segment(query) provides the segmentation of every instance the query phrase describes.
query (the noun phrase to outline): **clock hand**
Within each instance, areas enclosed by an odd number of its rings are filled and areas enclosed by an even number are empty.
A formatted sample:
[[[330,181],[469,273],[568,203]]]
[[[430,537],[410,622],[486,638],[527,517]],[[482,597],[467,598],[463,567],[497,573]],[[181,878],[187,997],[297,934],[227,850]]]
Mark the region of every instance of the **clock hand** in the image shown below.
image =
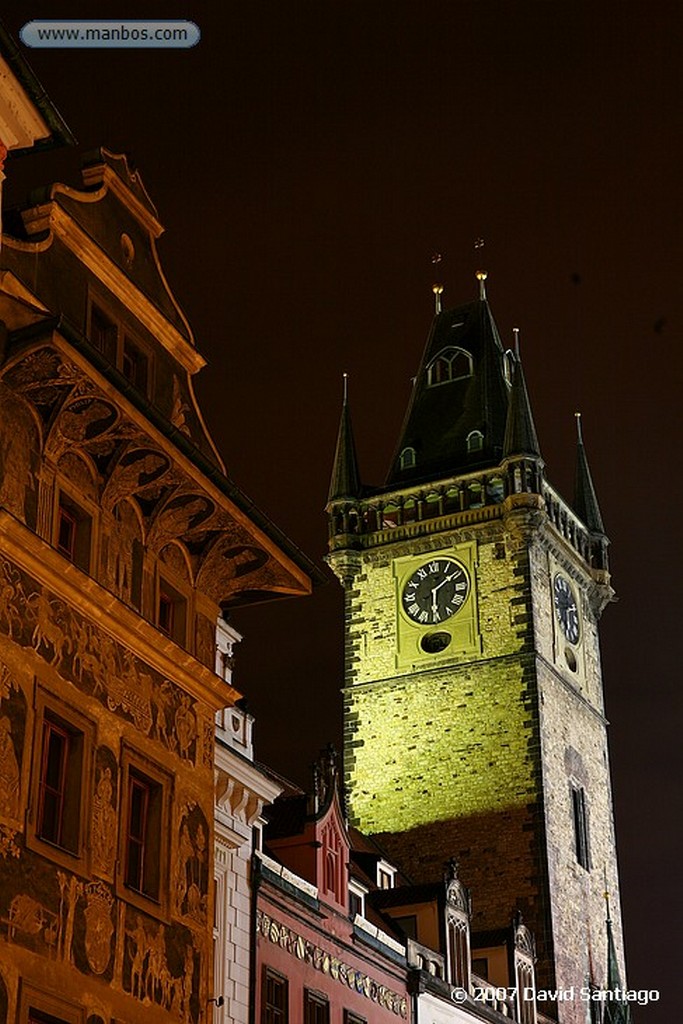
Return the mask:
[[[444,578],[436,587],[432,589],[432,595],[434,595],[441,587],[450,582],[458,575],[459,571],[457,570],[450,575]]]

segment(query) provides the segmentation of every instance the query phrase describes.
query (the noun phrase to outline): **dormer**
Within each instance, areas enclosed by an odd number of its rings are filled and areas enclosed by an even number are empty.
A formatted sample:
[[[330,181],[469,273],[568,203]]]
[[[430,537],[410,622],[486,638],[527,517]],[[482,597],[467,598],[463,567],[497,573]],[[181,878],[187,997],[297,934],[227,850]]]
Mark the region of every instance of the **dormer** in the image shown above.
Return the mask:
[[[349,839],[339,796],[337,754],[331,745],[324,751],[314,767],[314,783],[312,795],[297,793],[278,800],[268,812],[269,823],[265,843],[268,852],[290,870],[298,875],[317,889],[320,901],[346,917],[348,912]]]
[[[451,984],[467,991],[470,991],[471,963],[470,936],[471,902],[469,891],[458,877],[457,864],[454,859],[448,863],[445,886],[444,927],[446,942],[446,956],[448,979]]]

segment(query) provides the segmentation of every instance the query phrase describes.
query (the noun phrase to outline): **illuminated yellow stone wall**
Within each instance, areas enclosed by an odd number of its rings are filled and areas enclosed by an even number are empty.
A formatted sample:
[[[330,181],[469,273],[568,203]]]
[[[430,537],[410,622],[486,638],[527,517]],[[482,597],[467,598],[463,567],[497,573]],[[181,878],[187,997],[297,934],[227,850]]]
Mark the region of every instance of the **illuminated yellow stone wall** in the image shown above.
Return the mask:
[[[450,855],[459,857],[461,875],[473,892],[474,930],[504,926],[515,909],[521,909],[537,940],[540,984],[551,984],[554,960],[559,984],[585,984],[590,949],[605,963],[605,917],[602,874],[604,864],[614,905],[615,932],[621,949],[617,874],[597,623],[609,585],[596,576],[553,527],[539,504],[508,499],[496,512],[457,529],[441,529],[434,521],[423,528],[423,536],[401,537],[362,551],[332,553],[330,561],[347,583],[345,745],[348,802],[352,823],[374,835],[414,882],[436,880]],[[459,556],[463,544],[473,549],[472,597],[477,646],[463,653],[455,644],[440,655],[412,659],[402,653],[402,636],[410,627],[422,636],[429,628],[408,625],[399,609],[402,580],[397,564],[409,571],[436,554]],[[571,671],[553,603],[553,580],[558,571],[569,580],[580,610],[581,638],[571,650],[577,664]],[[588,798],[592,871],[577,863],[571,796],[571,784],[584,786]],[[573,1024],[572,1009],[562,1008],[562,1019]]]

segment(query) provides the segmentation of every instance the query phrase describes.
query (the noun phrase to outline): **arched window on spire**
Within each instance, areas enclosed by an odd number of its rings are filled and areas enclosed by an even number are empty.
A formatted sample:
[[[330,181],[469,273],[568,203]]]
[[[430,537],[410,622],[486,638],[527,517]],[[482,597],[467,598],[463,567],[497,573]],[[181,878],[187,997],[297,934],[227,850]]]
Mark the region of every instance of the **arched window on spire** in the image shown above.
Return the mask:
[[[404,470],[415,467],[416,462],[416,450],[412,447],[406,447],[401,452],[399,458],[399,466],[400,470]]]
[[[484,436],[482,432],[478,430],[472,430],[467,437],[467,449],[468,453],[481,451],[483,447]]]
[[[512,385],[516,360],[515,355],[512,350],[508,349],[504,352],[503,359],[503,370],[505,379],[508,386]]]
[[[463,349],[455,347],[442,349],[427,367],[427,385],[430,387],[469,377],[473,375],[473,363],[471,355]]]

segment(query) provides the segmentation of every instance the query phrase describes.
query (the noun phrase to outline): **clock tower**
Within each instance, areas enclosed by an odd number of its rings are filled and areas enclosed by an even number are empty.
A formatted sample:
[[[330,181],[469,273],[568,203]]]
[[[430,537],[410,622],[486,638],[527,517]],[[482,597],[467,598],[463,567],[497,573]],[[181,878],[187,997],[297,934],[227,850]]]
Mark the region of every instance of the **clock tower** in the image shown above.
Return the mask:
[[[347,400],[345,396],[328,506],[330,533],[328,561],[345,588],[346,657],[344,703],[346,793],[351,824],[375,837],[414,883],[437,881],[448,858],[458,857],[461,876],[475,894],[473,930],[484,933],[505,927],[516,909],[536,935],[538,986],[548,988],[606,984],[605,886],[618,907],[618,882],[598,631],[601,612],[612,597],[606,538],[579,426],[575,499],[570,505],[547,481],[519,353],[503,349],[480,276],[478,300],[435,315],[385,486],[370,489],[361,484]],[[587,1006],[576,999],[555,1006],[559,1021],[585,1024]],[[615,910],[611,924],[621,959],[621,923]]]

